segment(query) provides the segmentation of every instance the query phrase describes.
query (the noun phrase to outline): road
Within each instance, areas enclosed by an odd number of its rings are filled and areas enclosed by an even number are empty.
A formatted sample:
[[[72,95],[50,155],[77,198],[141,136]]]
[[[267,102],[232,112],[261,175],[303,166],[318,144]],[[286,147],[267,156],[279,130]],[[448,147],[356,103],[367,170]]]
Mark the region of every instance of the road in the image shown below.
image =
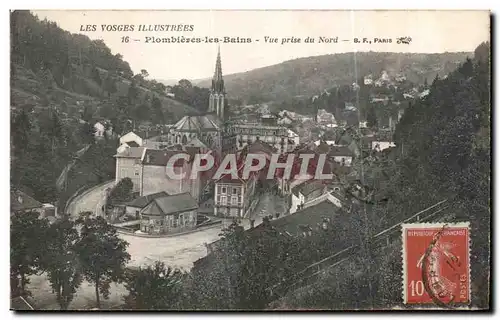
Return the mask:
[[[80,212],[90,211],[96,214],[100,214],[102,205],[104,205],[105,199],[105,190],[108,188],[113,186],[114,180],[90,189],[77,197],[72,201],[68,205],[67,209],[67,213],[72,217],[77,217]]]
[[[283,217],[285,212],[285,199],[281,197],[270,192],[265,192],[267,193],[262,194],[259,202],[254,210],[252,216],[255,221],[255,226],[261,223],[263,218],[267,216],[272,215],[275,220],[276,218],[275,213],[280,213],[280,217]]]
[[[218,240],[221,230],[231,223],[232,219],[225,219],[222,224],[215,225],[211,228],[175,237],[161,238],[145,238],[122,234],[118,235],[129,243],[128,252],[131,256],[129,266],[140,266],[149,265],[159,260],[170,266],[188,271],[193,267],[193,262],[205,256],[207,252],[205,244]],[[87,191],[78,197],[68,205],[68,213],[75,218],[81,211],[90,211],[94,212],[99,210],[104,197],[105,189],[111,186],[113,181]],[[58,305],[45,275],[30,277],[31,283],[27,288],[32,291],[38,307],[42,309],[58,309]],[[265,193],[255,210],[256,218],[256,225],[260,224],[263,216],[283,211],[283,199],[270,193]],[[84,282],[75,295],[75,299],[70,305],[70,309],[76,309],[91,308],[95,306],[95,296],[94,285]],[[127,292],[123,285],[112,283],[110,300],[103,300],[103,308],[116,306],[122,303],[122,298]],[[246,230],[250,225],[249,220],[242,220],[242,224]]]

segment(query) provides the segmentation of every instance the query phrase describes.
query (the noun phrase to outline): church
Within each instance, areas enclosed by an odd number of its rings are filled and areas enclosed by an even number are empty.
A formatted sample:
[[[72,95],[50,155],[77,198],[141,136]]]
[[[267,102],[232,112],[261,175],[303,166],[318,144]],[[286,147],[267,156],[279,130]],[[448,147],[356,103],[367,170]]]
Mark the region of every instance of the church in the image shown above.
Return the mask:
[[[280,125],[276,122],[272,123],[263,119],[257,123],[234,123],[228,119],[227,104],[226,94],[223,76],[220,49],[219,49],[216,60],[215,69],[210,90],[210,94],[208,104],[208,113],[201,115],[186,115],[174,125],[171,128],[169,134],[169,140],[171,144],[178,144],[185,145],[193,139],[197,138],[217,155],[220,156],[227,154],[240,152],[246,146],[258,141],[266,142],[275,148],[281,153],[286,153],[296,148],[299,143],[297,134],[285,127]]]
[[[195,138],[199,140],[212,150],[219,156],[233,152],[236,152],[236,137],[227,120],[227,111],[226,94],[222,72],[220,48],[217,55],[215,70],[210,91],[208,113],[200,115],[186,115],[174,125],[171,127],[168,135],[170,143],[185,145]]]

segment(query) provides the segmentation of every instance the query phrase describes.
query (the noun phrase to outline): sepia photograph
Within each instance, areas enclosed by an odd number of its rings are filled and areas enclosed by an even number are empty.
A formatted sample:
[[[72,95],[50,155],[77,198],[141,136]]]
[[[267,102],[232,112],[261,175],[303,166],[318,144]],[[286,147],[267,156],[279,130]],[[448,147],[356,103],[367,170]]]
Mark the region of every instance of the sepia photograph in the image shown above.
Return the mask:
[[[14,10],[10,11],[10,311],[17,313],[28,311],[375,311],[458,310],[491,311],[491,180],[491,11],[481,10]]]

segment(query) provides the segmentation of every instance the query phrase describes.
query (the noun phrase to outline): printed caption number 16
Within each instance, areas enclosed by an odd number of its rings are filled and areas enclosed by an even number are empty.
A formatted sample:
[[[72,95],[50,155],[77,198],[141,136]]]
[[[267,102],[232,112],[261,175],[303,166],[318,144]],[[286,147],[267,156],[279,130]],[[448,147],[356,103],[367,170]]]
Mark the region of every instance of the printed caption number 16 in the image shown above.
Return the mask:
[[[422,281],[416,281],[412,280],[409,286],[410,286],[411,291],[411,295],[414,296],[416,295],[421,296],[424,294],[424,285]]]

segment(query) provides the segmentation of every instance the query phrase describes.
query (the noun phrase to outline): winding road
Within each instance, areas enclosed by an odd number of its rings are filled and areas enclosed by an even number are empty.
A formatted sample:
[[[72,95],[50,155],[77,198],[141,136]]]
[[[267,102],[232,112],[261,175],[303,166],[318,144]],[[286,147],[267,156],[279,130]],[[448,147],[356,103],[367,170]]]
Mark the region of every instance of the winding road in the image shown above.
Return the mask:
[[[105,200],[105,190],[112,187],[115,181],[113,180],[96,186],[88,190],[77,196],[70,201],[67,206],[66,211],[70,216],[76,218],[81,212],[90,211],[97,215],[101,213],[101,208],[104,204]]]

